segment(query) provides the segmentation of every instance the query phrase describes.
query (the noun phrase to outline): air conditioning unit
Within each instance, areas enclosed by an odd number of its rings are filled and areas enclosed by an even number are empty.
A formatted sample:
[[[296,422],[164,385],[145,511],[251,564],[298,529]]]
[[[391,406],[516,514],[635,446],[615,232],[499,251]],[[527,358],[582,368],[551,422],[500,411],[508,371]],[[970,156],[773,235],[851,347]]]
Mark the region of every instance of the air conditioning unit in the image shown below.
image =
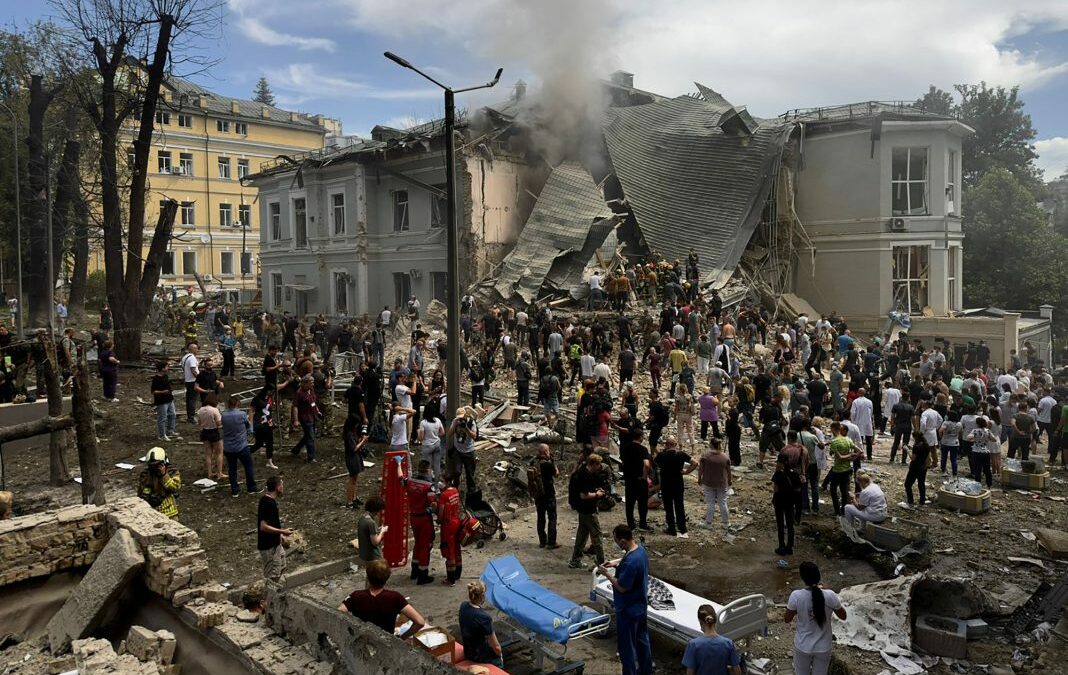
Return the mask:
[[[420,279],[422,276],[422,270],[414,268],[409,271],[411,279]]]
[[[177,167],[172,167],[171,172],[174,175],[184,175],[184,170],[179,166]]]
[[[902,218],[893,218],[890,222],[890,232],[904,232],[908,231],[908,223],[906,219]]]

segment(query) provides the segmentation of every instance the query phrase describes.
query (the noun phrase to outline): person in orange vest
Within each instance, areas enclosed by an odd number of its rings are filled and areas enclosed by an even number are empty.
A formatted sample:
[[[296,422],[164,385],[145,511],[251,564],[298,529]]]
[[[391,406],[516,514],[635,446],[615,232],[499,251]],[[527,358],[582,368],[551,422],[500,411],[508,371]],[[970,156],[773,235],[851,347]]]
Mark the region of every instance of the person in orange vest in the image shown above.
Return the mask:
[[[442,582],[446,585],[453,586],[462,576],[462,553],[460,539],[462,534],[460,508],[460,494],[458,488],[450,486],[443,491],[438,500],[437,515],[441,530],[441,552],[446,564],[447,578]]]
[[[430,474],[430,461],[422,460],[418,462],[416,474],[403,479],[409,506],[409,513],[411,528],[414,538],[414,547],[412,553],[411,579],[417,581],[417,585],[425,585],[433,582],[434,578],[429,575],[431,553],[434,536],[433,512],[437,495]]]

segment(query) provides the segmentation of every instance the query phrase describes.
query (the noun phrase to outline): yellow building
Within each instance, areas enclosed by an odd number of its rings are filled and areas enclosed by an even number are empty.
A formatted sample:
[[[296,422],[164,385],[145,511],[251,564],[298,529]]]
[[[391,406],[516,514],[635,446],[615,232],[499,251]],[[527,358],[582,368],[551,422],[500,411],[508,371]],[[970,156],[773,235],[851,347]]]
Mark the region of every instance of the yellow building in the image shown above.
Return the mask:
[[[240,178],[259,171],[262,162],[323,147],[326,133],[340,133],[340,123],[320,115],[311,116],[252,101],[221,96],[180,78],[173,78],[165,84],[156,118],[153,146],[149,156],[145,246],[146,255],[161,203],[171,198],[179,203],[171,245],[164,261],[160,284],[167,286],[196,286],[194,271],[200,275],[209,291],[224,288],[256,288],[259,246],[259,213],[256,188],[241,185]],[[95,251],[90,269],[103,269],[103,252]],[[128,137],[132,143],[136,130],[131,126]]]

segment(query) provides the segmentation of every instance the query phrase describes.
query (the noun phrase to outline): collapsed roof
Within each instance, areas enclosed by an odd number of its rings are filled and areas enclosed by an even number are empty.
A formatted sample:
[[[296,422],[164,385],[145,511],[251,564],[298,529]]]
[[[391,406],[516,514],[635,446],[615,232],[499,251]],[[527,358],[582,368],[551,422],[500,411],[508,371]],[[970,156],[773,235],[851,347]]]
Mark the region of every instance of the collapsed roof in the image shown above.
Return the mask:
[[[735,108],[715,91],[698,84],[700,97],[686,96],[623,108],[610,108],[605,115],[604,135],[611,164],[647,248],[667,259],[684,259],[691,247],[698,253],[704,282],[721,285],[728,280],[759,222],[776,177],[782,151],[795,125],[790,121],[753,119],[744,108]]]
[[[503,299],[511,299],[517,295],[529,304],[545,291],[567,290],[582,281],[583,270],[619,223],[619,219],[606,204],[601,190],[588,171],[576,162],[564,162],[555,168],[547,180],[513,249],[504,259],[495,277],[484,283]]]

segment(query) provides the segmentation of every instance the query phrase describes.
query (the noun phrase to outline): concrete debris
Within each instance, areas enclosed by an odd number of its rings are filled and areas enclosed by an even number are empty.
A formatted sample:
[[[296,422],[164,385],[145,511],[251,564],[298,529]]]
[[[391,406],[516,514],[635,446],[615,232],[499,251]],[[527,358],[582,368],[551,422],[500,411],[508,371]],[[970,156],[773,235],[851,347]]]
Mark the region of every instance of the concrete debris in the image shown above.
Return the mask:
[[[134,538],[125,530],[119,530],[111,538],[89,570],[62,607],[50,620],[47,628],[50,646],[54,653],[64,652],[70,645],[72,640],[86,637],[100,625],[106,610],[112,607],[126,587],[144,567],[145,557]]]
[[[153,631],[141,626],[132,626],[125,641],[125,653],[132,655],[141,661],[157,662],[161,665],[166,666],[172,663],[176,647],[176,638],[172,632],[165,630]]]
[[[91,638],[74,641],[71,646],[75,657],[75,662],[79,675],[159,675],[162,671],[156,662],[143,662],[131,654],[118,655],[108,640]]]
[[[836,642],[874,652],[885,652],[908,658],[918,664],[920,659],[912,652],[911,637],[912,633],[910,610],[913,588],[926,577],[922,573],[878,582],[847,587],[838,592],[843,604],[850,609],[847,619],[833,622],[833,630]]]
[[[1035,530],[1038,540],[1041,545],[1049,554],[1055,558],[1061,559],[1068,558],[1068,532],[1044,528],[1039,528]]]

